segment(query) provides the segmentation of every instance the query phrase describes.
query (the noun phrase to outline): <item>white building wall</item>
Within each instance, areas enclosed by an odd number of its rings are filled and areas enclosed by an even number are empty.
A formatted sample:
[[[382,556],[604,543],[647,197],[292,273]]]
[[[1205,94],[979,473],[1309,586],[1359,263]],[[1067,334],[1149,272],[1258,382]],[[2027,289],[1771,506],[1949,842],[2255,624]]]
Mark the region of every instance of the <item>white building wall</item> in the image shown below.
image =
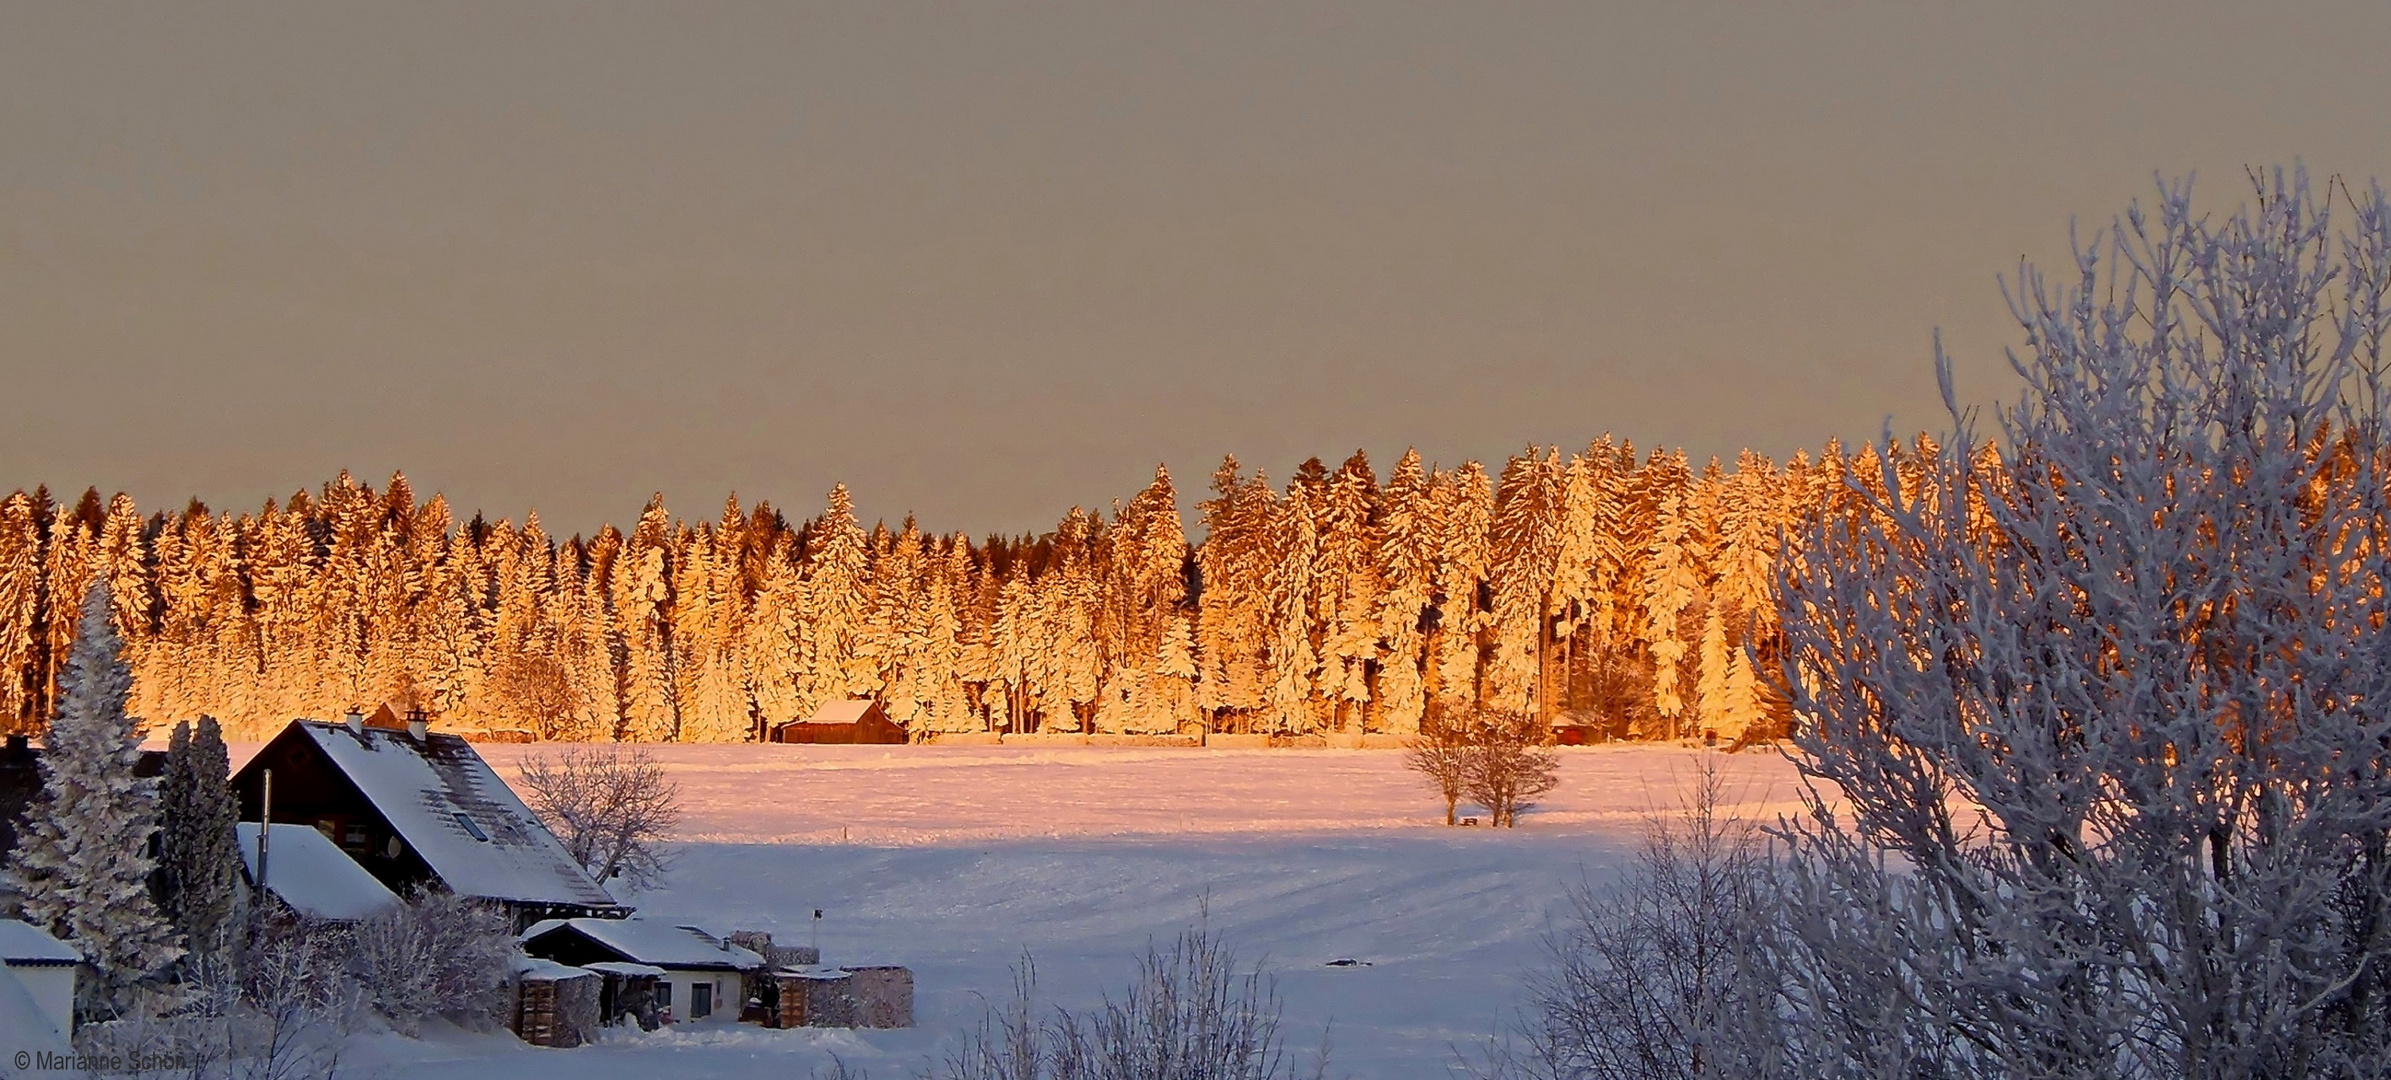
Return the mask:
[[[660,987],[670,984],[671,1012],[675,1023],[698,1022],[702,1023],[735,1022],[744,1003],[740,995],[743,981],[738,972],[672,969],[668,967],[658,981]],[[693,987],[702,984],[712,987],[712,1012],[704,1019],[691,1016],[691,1004],[694,998]]]
[[[22,983],[38,1005],[53,1022],[61,1034],[70,1034],[74,1029],[73,1020],[76,968],[70,965],[8,965],[10,973]]]

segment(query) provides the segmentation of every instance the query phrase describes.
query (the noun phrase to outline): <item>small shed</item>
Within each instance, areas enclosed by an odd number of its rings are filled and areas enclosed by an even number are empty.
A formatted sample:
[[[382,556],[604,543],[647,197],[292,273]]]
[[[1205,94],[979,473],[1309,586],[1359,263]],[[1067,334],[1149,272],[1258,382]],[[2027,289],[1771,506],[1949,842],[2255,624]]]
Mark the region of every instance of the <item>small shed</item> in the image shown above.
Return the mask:
[[[397,908],[401,902],[394,893],[314,826],[276,823],[269,828],[261,853],[259,823],[237,822],[236,835],[242,858],[245,883],[254,890],[260,886],[261,869],[266,876],[265,891],[292,913],[306,920],[340,923],[357,922]]]
[[[79,952],[38,927],[19,919],[0,920],[0,960],[60,1035],[72,1033],[78,967],[83,963]]]
[[[853,976],[842,968],[815,965],[778,970],[774,974],[777,992],[777,1007],[774,1011],[772,1026],[783,1028],[808,1027],[852,1027],[854,1014]]]
[[[836,966],[808,965],[780,968],[770,974],[775,999],[766,1013],[766,1023],[776,1027],[904,1028],[913,1026],[913,979],[909,968],[891,965]]]
[[[600,1024],[602,976],[595,971],[534,958],[522,958],[516,967],[516,1006],[511,1028],[530,1045],[559,1048],[577,1047],[593,1039]]]
[[[763,957],[693,925],[638,919],[575,918],[546,920],[532,926],[519,939],[526,954],[577,966],[609,961],[645,965],[658,969],[653,997],[660,1022],[736,1020],[749,973],[765,967]]]
[[[880,703],[874,700],[825,701],[808,719],[787,721],[773,726],[770,741],[781,743],[823,744],[902,744],[909,741],[906,729],[890,720]]]

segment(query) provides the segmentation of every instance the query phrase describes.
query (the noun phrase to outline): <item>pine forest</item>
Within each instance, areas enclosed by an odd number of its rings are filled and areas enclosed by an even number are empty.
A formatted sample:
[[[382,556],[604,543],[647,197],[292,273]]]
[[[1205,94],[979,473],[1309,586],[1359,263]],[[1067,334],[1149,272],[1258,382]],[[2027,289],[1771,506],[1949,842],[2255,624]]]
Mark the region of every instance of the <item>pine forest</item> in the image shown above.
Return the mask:
[[[858,522],[845,487],[798,525],[768,503],[699,520],[675,518],[657,496],[631,526],[558,541],[537,520],[457,521],[441,496],[419,501],[402,475],[378,490],[349,476],[251,512],[144,512],[126,495],[55,502],[47,489],[9,494],[0,511],[0,713],[14,731],[36,732],[49,716],[86,588],[104,579],[134,672],[133,709],[151,729],[212,715],[231,739],[259,739],[294,717],[328,718],[382,703],[425,710],[445,729],[520,740],[745,741],[828,700],[874,697],[910,732],[1411,733],[1435,705],[1493,707],[1583,726],[1600,738],[1754,737],[1785,725],[1773,589],[1786,542],[1811,515],[1859,513],[1862,493],[1932,457],[1932,443],[1796,454],[1782,466],[1755,452],[1695,469],[1682,452],[1639,453],[1607,436],[1575,454],[1531,446],[1492,474],[1477,462],[1439,469],[1408,452],[1382,480],[1359,452],[1337,467],[1307,460],[1283,486],[1226,458],[1213,476],[1192,545],[1168,471],[1110,512],[1073,509],[1045,535],[972,539]]]

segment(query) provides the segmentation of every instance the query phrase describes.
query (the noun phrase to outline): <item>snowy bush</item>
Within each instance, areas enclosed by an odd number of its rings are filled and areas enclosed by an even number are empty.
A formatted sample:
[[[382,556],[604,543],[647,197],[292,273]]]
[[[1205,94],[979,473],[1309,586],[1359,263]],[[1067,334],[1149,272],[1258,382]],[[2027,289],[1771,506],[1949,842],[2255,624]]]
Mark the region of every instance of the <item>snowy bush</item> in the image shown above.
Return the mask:
[[[1281,1003],[1270,980],[1256,967],[1240,967],[1230,950],[1204,930],[1182,933],[1169,948],[1149,946],[1127,991],[1082,1015],[1059,1009],[1043,1021],[1036,1018],[1034,965],[1026,958],[1017,972],[1015,997],[1001,1010],[991,1010],[934,1072],[938,1080],[1289,1080],[1298,1074],[1280,1038]],[[1326,1075],[1325,1046],[1311,1076]]]
[[[1528,1003],[1508,1033],[1493,1042],[1476,1075],[1507,1080],[1689,1080],[1694,1077],[1768,1077],[1782,1032],[1775,1011],[1780,996],[1768,960],[1768,868],[1754,824],[1722,813],[1723,782],[1714,763],[1704,758],[1680,814],[1649,819],[1641,846],[1621,880],[1605,888],[1584,883],[1571,892],[1569,915],[1546,937],[1547,968],[1528,976]]]
[[[2384,633],[2391,573],[2391,465],[2383,343],[2391,322],[2391,208],[2380,189],[2339,191],[2351,221],[2339,230],[2303,175],[2256,177],[2256,206],[2222,218],[2194,213],[2188,183],[2169,185],[2089,246],[2060,283],[2028,271],[2012,294],[2027,344],[2011,361],[2028,386],[2022,401],[1996,411],[2000,443],[1980,440],[1954,405],[1958,437],[1912,472],[1886,468],[1861,516],[1822,524],[1786,585],[1785,626],[1801,768],[1815,782],[1805,817],[1789,827],[1783,971],[1803,1071],[1813,1076],[2156,1077],[2381,1077],[2391,1066],[2391,637]]]
[[[353,967],[366,1003],[404,1034],[417,1035],[424,1020],[439,1018],[470,1028],[488,1028],[502,1022],[508,1003],[515,944],[508,915],[496,906],[425,888],[414,893],[406,904],[355,925]]]

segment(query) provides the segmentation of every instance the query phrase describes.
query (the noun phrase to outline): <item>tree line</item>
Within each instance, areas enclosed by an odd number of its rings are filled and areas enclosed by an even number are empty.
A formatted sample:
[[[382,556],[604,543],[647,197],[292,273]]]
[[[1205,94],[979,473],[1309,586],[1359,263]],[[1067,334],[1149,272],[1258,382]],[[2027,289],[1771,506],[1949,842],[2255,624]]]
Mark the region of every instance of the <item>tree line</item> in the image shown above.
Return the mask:
[[[1336,467],[1307,460],[1282,487],[1226,458],[1199,509],[1202,543],[1190,543],[1169,472],[1109,511],[1075,508],[1044,535],[972,538],[860,523],[842,485],[821,513],[795,524],[768,503],[745,509],[733,497],[714,520],[675,518],[656,497],[629,528],[555,540],[531,513],[522,521],[457,520],[443,496],[419,500],[402,474],[378,490],[348,475],[253,511],[142,512],[127,495],[56,502],[45,488],[0,499],[0,724],[37,732],[51,713],[83,592],[105,579],[134,674],[133,711],[152,725],[213,715],[233,738],[259,738],[296,716],[329,717],[384,702],[433,712],[445,727],[566,740],[741,741],[838,698],[875,697],[912,732],[1414,732],[1431,705],[1505,710],[1585,725],[1603,738],[1776,733],[1788,722],[1773,585],[1787,538],[1817,516],[1859,513],[1859,493],[1937,452],[1931,442],[1796,454],[1782,466],[1754,452],[1696,469],[1681,451],[1648,454],[1605,436],[1576,454],[1532,446],[1491,474],[1477,462],[1437,469],[1408,452],[1382,482],[1360,452]]]

